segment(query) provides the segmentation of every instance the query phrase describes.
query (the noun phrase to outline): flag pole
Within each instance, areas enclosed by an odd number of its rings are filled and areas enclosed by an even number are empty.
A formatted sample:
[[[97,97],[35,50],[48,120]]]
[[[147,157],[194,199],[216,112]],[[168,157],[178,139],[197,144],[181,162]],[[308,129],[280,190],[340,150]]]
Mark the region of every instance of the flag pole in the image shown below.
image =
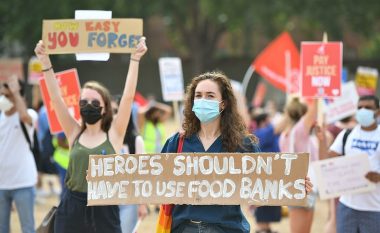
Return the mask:
[[[324,122],[324,109],[323,100],[324,102],[323,98],[318,98],[318,109],[317,122],[319,126],[323,126]],[[324,32],[323,34],[323,38],[322,42],[325,43],[329,42],[328,41],[328,36],[327,32]]]
[[[250,65],[245,74],[243,80],[242,84],[243,92],[243,96],[246,97],[246,91],[250,80],[255,70],[255,67],[251,65]]]

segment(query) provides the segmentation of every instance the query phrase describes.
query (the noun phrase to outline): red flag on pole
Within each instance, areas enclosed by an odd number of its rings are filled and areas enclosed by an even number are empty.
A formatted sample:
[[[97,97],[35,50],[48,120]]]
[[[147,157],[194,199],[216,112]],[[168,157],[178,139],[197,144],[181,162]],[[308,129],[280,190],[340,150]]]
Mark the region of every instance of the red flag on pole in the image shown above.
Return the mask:
[[[295,93],[299,91],[300,63],[300,54],[291,37],[288,32],[283,32],[262,51],[253,62],[252,65],[257,72],[270,83],[275,87],[279,89],[284,92],[291,93]]]

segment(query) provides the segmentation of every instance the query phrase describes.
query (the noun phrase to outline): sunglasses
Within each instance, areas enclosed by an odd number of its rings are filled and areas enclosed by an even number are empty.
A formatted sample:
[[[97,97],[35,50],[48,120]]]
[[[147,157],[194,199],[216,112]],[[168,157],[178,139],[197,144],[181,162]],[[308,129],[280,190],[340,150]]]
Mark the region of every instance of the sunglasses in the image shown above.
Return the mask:
[[[85,99],[81,99],[79,102],[79,106],[82,107],[84,107],[90,104],[91,105],[96,108],[100,108],[101,107],[100,105],[100,101],[95,99],[91,101]]]

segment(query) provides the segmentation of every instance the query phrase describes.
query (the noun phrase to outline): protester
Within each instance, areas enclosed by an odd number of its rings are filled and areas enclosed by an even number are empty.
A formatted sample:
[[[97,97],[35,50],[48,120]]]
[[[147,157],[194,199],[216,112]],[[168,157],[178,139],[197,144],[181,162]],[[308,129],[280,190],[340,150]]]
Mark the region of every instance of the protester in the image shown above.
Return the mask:
[[[375,190],[363,193],[351,194],[346,194],[340,197],[337,212],[337,233],[374,233],[379,231],[380,227],[380,138],[380,128],[377,124],[376,119],[380,114],[379,105],[379,99],[375,96],[360,96],[358,103],[358,108],[355,117],[359,125],[355,126],[348,134],[348,130],[343,130],[337,137],[327,154],[325,149],[326,145],[326,141],[323,137],[319,137],[321,145],[321,150],[320,154],[321,158],[341,156],[354,156],[360,154],[367,154],[371,171],[367,173],[365,177],[376,185]]]
[[[138,78],[139,61],[147,50],[145,43],[145,38],[141,38],[136,50],[131,56],[127,77],[117,116],[113,119],[111,104],[111,99],[108,90],[100,84],[94,81],[86,83],[83,87],[79,103],[82,120],[81,124],[76,121],[69,113],[60,94],[60,89],[55,78],[51,62],[49,57],[46,53],[45,47],[42,41],[38,43],[35,49],[35,53],[42,63],[45,78],[49,95],[61,125],[70,145],[70,159],[65,181],[67,190],[59,206],[55,216],[55,224],[54,233],[91,232],[107,232],[120,233],[121,231],[118,206],[87,206],[87,189],[86,172],[90,154],[114,154],[122,149],[123,140],[131,113],[131,108]]]
[[[352,129],[356,124],[356,122],[353,116],[349,116],[333,123],[328,125],[327,127],[327,131],[324,133],[324,137],[326,137],[326,140],[327,146],[331,146],[332,143],[341,131],[347,129]],[[336,233],[336,213],[337,205],[339,202],[339,198],[335,198],[328,200],[328,215],[327,217],[328,219],[324,227],[324,233]]]
[[[146,153],[159,153],[164,145],[166,138],[166,131],[163,124],[172,114],[172,110],[170,106],[162,103],[160,103],[154,100],[150,100],[147,106],[139,108],[138,121],[139,129],[144,140],[145,148]]]
[[[256,138],[248,132],[246,126],[238,112],[237,107],[237,103],[230,83],[228,79],[224,74],[216,72],[211,72],[202,74],[194,78],[187,89],[184,112],[183,133],[184,138],[182,151],[187,153],[200,152],[206,153],[245,152],[259,152]],[[248,222],[244,216],[239,205],[206,205],[202,206],[194,205],[177,205],[173,207],[171,233],[188,232],[207,232],[211,233],[220,232],[226,232],[233,233],[242,232],[246,233],[250,232],[250,227]],[[166,141],[162,153],[176,153],[181,133],[177,133]],[[307,182],[307,188],[310,188]]]
[[[258,108],[254,117],[256,129],[253,133],[258,137],[259,141],[259,145],[262,152],[266,152],[271,153],[276,152],[280,152],[279,143],[279,138],[280,134],[285,126],[285,120],[278,122],[278,125],[274,125],[271,123],[269,114],[262,109]],[[281,219],[281,206],[264,206],[260,207],[254,208],[254,214],[256,221],[256,227],[257,225],[256,233],[275,233],[271,230],[270,223],[273,222],[279,222]]]
[[[289,152],[293,153],[302,152],[310,152],[310,158],[312,162],[318,159],[318,152],[316,142],[312,140],[311,133],[317,114],[317,100],[310,100],[309,107],[304,104],[297,98],[292,98],[285,108],[285,116],[287,120],[287,126],[281,134],[279,143],[281,152]],[[289,207],[290,231],[293,233],[310,233],[313,219],[314,208],[316,200],[316,193],[314,192],[307,196],[309,202],[307,207]],[[311,166],[309,166],[309,171],[311,170]]]
[[[70,153],[69,149],[69,145],[66,137],[64,133],[60,132],[62,133],[59,133],[53,137],[53,144],[55,149],[54,151],[53,158],[55,162],[55,164],[59,177],[61,188],[61,193],[60,198],[62,199],[65,192],[66,191],[65,184],[64,179],[65,181],[66,174],[69,164]]]
[[[37,182],[37,172],[35,160],[29,144],[27,138],[33,143],[33,136],[37,121],[37,113],[32,109],[27,108],[23,95],[23,86],[14,76],[5,81],[0,81],[0,177],[0,233],[10,233],[10,217],[12,202],[15,203],[20,221],[21,227],[23,233],[35,233],[34,216],[35,186]]]
[[[120,220],[122,233],[133,233],[134,228],[137,224],[138,220],[139,219],[143,220],[147,215],[148,211],[147,205],[143,204],[139,205],[134,205],[119,205]],[[123,145],[121,152],[123,154],[145,154],[144,146],[144,142],[141,136],[137,132],[134,121],[133,114],[131,112],[131,116],[128,124],[126,133],[124,138]],[[115,117],[118,111],[118,102],[121,100],[117,98],[119,97],[115,97],[111,103],[113,112]]]

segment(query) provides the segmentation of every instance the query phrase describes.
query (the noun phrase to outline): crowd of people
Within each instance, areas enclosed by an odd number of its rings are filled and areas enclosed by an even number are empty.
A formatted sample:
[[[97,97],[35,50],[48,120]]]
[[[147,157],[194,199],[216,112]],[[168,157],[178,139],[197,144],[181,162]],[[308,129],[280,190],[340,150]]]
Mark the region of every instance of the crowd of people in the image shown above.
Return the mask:
[[[41,40],[36,44],[35,52],[43,67],[43,71],[52,105],[64,132],[57,135],[50,135],[47,122],[46,109],[43,105],[38,112],[27,107],[23,94],[23,84],[14,77],[0,83],[0,233],[10,233],[10,213],[14,202],[18,213],[23,233],[34,233],[36,226],[34,220],[34,206],[39,173],[54,173],[58,175],[62,190],[61,199],[56,213],[54,233],[99,232],[131,233],[139,220],[149,213],[148,205],[87,206],[87,186],[86,173],[90,154],[113,154],[176,153],[180,143],[183,152],[231,153],[280,152],[310,152],[310,162],[343,155],[352,156],[359,153],[368,155],[371,170],[365,177],[376,185],[376,189],[366,193],[345,195],[330,202],[328,219],[326,219],[325,233],[376,233],[380,227],[380,131],[378,126],[380,114],[379,99],[375,96],[360,96],[356,115],[326,126],[316,124],[318,109],[317,100],[294,98],[288,99],[282,114],[270,100],[266,106],[252,106],[250,111],[241,109],[241,101],[226,75],[220,72],[208,72],[195,76],[187,88],[183,107],[182,126],[174,135],[167,135],[164,124],[172,115],[171,106],[152,100],[145,106],[138,106],[133,102],[138,79],[139,63],[147,50],[144,37],[131,55],[123,93],[113,98],[105,86],[95,81],[86,82],[82,88],[79,104],[82,121],[78,123],[70,114],[61,96],[59,86],[54,76],[53,66]],[[209,232],[249,233],[251,228],[239,205],[175,205],[172,211],[171,233]],[[305,184],[308,202],[306,207],[289,206],[290,232],[295,233],[311,233],[315,205],[318,195],[315,177],[311,165]],[[251,210],[256,221],[255,233],[274,233],[270,223],[281,221],[283,206],[253,206]],[[40,157],[35,158],[34,138],[39,141]]]

